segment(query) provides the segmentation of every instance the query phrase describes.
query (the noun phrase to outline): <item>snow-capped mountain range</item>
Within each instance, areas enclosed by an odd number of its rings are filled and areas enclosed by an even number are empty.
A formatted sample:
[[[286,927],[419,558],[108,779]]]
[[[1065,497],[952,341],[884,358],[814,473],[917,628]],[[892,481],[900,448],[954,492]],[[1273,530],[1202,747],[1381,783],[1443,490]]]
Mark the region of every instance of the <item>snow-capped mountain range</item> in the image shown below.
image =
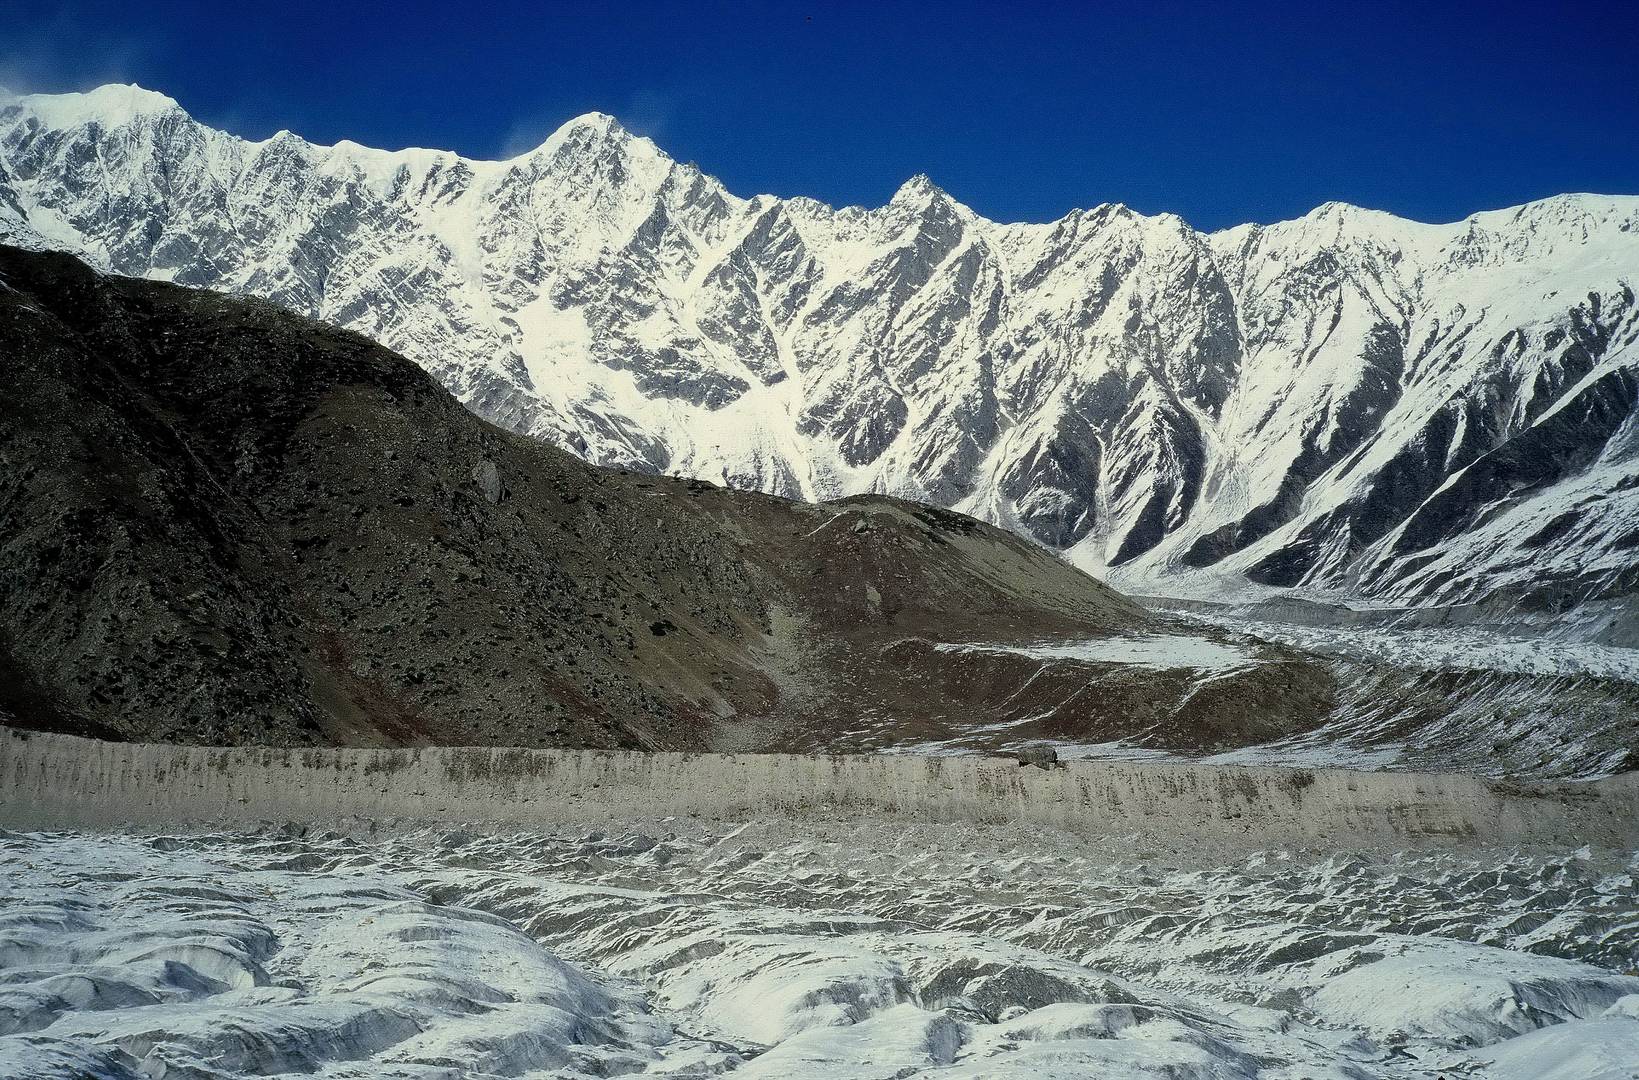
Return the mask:
[[[879,209],[832,208],[806,198],[740,197],[599,113],[569,121],[535,150],[507,161],[473,161],[442,151],[315,145],[287,132],[252,142],[198,123],[167,96],[114,84],[83,94],[0,97],[0,242],[65,249],[116,272],[253,295],[364,332],[421,363],[481,415],[591,459],[815,499],[875,490],[946,505],[1020,530],[1121,586],[1168,591],[1293,585],[1389,601],[1466,601],[1526,595],[1555,603],[1632,592],[1639,577],[1639,196],[1566,195],[1434,226],[1334,202],[1294,221],[1201,234],[1177,217],[1103,205],[1044,224],[991,223],[918,176]]]

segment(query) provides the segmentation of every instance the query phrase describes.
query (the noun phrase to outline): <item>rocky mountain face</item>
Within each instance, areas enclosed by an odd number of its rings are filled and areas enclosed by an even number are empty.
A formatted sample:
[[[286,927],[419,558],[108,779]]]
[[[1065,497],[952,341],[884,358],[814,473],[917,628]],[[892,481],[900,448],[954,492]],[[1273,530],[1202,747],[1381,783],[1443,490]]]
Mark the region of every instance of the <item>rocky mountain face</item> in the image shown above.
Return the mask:
[[[201,125],[165,96],[111,85],[85,95],[15,97],[0,106],[0,236],[18,245],[70,249],[105,270],[248,294],[363,333],[414,359],[481,416],[599,463],[813,500],[874,491],[948,506],[1013,529],[1126,587],[1178,593],[1294,587],[1395,602],[1525,602],[1539,609],[1628,594],[1639,582],[1639,197],[1569,195],[1437,226],[1331,203],[1298,220],[1202,235],[1177,218],[1104,205],[1044,225],[988,222],[919,176],[879,209],[834,209],[807,199],[741,198],[600,114],[572,120],[531,153],[503,162],[468,161],[448,152],[313,145],[288,132],[254,143]]]

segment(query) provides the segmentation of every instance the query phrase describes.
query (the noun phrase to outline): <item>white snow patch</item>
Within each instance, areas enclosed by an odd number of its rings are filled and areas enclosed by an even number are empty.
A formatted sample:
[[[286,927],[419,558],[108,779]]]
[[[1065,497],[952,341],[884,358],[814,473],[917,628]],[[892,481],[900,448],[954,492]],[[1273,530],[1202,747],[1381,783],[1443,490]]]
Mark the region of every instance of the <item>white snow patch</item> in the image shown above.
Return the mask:
[[[935,646],[939,651],[1008,653],[1041,660],[1066,660],[1127,665],[1158,669],[1230,670],[1245,667],[1257,661],[1253,655],[1235,646],[1201,636],[1157,634],[1092,638],[1069,642],[1051,642],[1022,645],[1009,645],[993,643],[940,643]]]

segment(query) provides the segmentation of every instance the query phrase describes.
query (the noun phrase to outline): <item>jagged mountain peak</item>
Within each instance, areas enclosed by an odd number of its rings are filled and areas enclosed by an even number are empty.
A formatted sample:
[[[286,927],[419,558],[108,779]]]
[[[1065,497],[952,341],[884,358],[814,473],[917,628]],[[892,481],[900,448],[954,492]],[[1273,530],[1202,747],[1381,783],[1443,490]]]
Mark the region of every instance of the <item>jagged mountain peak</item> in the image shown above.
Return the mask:
[[[634,135],[613,116],[604,112],[593,111],[572,118],[560,125],[535,148],[517,156],[514,160],[547,157],[564,152],[603,154],[620,154],[629,152],[635,148],[671,159],[650,140]]]
[[[572,128],[585,128],[612,133],[627,134],[628,132],[614,115],[597,110],[590,110],[571,119],[560,126],[560,130]]]
[[[926,173],[918,173],[903,182],[892,197],[893,202],[921,202],[942,197],[949,198],[948,193],[935,184]]]
[[[613,115],[597,111],[591,111],[572,118],[564,122],[550,134],[542,146],[554,146],[574,138],[588,143],[604,143],[623,144],[635,137]]]

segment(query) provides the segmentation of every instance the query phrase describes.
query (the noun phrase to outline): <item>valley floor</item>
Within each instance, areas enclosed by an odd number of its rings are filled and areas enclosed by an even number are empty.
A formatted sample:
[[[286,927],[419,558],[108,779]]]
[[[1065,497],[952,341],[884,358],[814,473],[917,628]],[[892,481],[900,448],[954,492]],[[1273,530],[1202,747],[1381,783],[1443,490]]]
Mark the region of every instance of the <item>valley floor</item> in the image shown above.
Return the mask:
[[[1631,852],[1313,856],[1267,851],[1213,866],[1132,840],[1092,839],[1025,825],[778,822],[737,826],[680,818],[509,835],[444,830],[368,838],[290,828],[191,834],[0,833],[0,1075],[11,1077],[430,1077],[646,1075],[772,1077],[1470,1077],[1597,1080],[1639,1077],[1639,856]]]
[[[1346,621],[1337,610],[1309,604],[1287,619],[1258,607],[1148,599],[1174,623],[1160,632],[1021,644],[983,641],[935,644],[937,652],[967,658],[1007,656],[1035,666],[1035,674],[1020,680],[1008,718],[990,723],[919,725],[892,714],[866,716],[830,736],[826,749],[941,755],[1006,754],[1030,745],[1050,744],[1062,759],[1144,760],[1266,766],[1452,772],[1521,779],[1592,779],[1639,770],[1634,748],[1639,714],[1639,649],[1556,636],[1524,625],[1400,625],[1390,613],[1379,620]],[[1106,723],[1078,737],[1057,715],[1062,707],[1073,712],[1085,697],[1108,693],[1110,672],[1185,677],[1189,690],[1181,699],[1299,655],[1326,672],[1336,688],[1335,698],[1284,732],[1236,746],[1180,745],[1163,731],[1134,724],[1115,738]],[[1273,688],[1252,682],[1216,712],[1229,715],[1267,713]],[[1053,680],[1058,696],[1033,690],[1036,676],[1075,665],[1082,675]]]

